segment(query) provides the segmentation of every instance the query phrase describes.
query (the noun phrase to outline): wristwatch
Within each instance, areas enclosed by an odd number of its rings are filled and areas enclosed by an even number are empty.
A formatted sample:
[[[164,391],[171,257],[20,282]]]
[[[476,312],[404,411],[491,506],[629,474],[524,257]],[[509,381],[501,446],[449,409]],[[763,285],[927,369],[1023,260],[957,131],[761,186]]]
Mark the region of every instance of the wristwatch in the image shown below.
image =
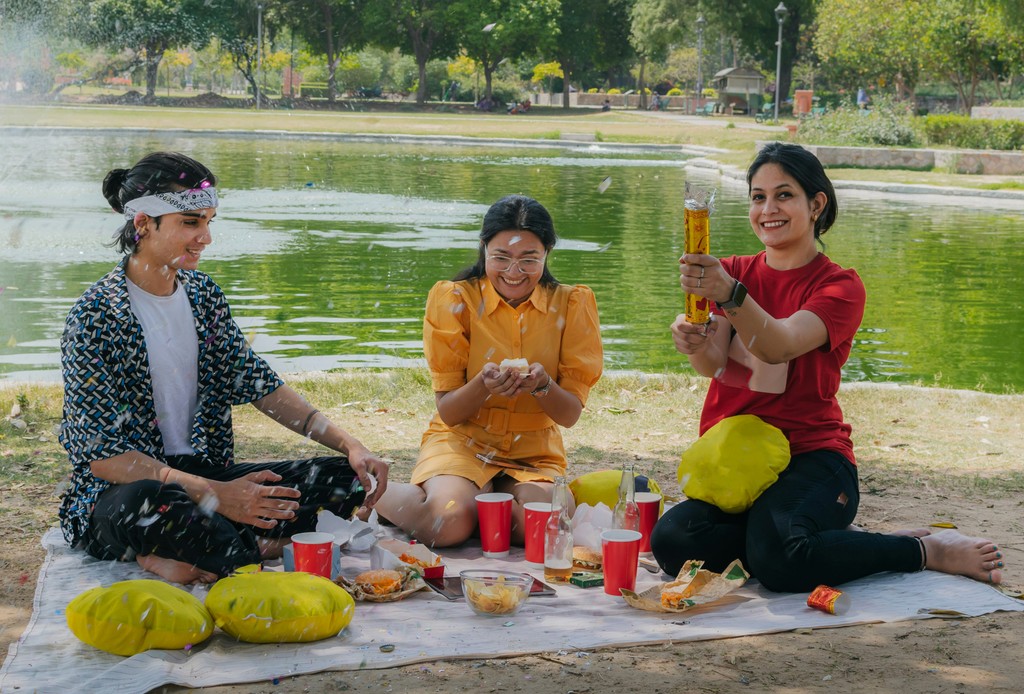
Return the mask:
[[[730,299],[724,302],[718,303],[719,308],[724,310],[733,309],[740,307],[747,296],[747,288],[740,282],[736,280]]]
[[[548,379],[544,386],[535,389],[529,394],[536,398],[540,398],[546,396],[550,389],[552,384],[552,380],[550,376],[548,376]]]

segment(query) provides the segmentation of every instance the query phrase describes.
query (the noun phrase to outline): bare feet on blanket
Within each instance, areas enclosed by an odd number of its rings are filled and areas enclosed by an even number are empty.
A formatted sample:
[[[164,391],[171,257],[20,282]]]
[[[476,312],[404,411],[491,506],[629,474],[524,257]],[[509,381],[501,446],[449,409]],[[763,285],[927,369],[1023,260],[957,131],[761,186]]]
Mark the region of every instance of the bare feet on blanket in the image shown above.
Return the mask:
[[[992,542],[985,539],[968,537],[956,531],[945,531],[928,535],[922,538],[927,553],[926,568],[947,573],[961,575],[981,581],[996,584],[1001,583],[1004,564],[1002,554]]]
[[[214,583],[217,579],[216,574],[205,571],[187,563],[154,555],[136,556],[137,563],[145,570],[156,574],[169,581],[181,584],[204,583]]]

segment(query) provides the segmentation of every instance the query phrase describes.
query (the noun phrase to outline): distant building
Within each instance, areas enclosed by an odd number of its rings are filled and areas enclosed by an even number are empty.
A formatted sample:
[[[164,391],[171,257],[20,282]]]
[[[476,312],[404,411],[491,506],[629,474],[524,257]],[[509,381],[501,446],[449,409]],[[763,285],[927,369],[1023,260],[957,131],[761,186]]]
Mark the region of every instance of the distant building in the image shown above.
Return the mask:
[[[765,76],[755,69],[747,67],[734,67],[724,69],[716,73],[712,80],[712,84],[718,93],[719,110],[726,111],[731,108],[734,113],[750,113],[759,110],[764,101],[764,92],[766,80]]]

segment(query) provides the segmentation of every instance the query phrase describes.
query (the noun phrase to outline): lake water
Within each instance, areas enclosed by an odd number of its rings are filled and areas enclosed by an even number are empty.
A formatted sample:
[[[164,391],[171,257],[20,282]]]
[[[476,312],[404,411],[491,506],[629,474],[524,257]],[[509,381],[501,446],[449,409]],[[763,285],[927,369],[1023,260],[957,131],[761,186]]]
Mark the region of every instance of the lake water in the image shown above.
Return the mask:
[[[760,248],[746,221],[745,186],[685,167],[685,156],[551,150],[431,147],[378,143],[159,135],[119,137],[104,135],[5,132],[0,137],[0,379],[59,380],[59,340],[65,315],[77,296],[118,262],[116,251],[104,245],[120,221],[100,195],[100,182],[107,169],[129,165],[154,148],[184,151],[207,163],[220,178],[221,206],[201,267],[225,288],[235,317],[256,348],[281,372],[359,367],[394,368],[422,365],[421,320],[429,286],[473,261],[481,217],[491,202],[508,193],[524,193],[540,199],[553,215],[561,240],[549,263],[561,282],[591,285],[599,302],[607,370],[659,373],[688,370],[687,362],[673,349],[668,327],[683,305],[675,264],[682,247],[682,192],[686,180],[718,189],[719,210],[712,219],[712,251],[720,256],[750,253]],[[845,372],[846,381],[889,381],[1001,392],[1024,390],[1024,361],[1019,357],[1024,328],[1023,218],[1020,205],[952,198],[883,195],[840,191],[840,221],[826,237],[828,254],[840,265],[857,267],[869,291],[866,315]],[[597,187],[608,176],[612,182],[603,194]]]

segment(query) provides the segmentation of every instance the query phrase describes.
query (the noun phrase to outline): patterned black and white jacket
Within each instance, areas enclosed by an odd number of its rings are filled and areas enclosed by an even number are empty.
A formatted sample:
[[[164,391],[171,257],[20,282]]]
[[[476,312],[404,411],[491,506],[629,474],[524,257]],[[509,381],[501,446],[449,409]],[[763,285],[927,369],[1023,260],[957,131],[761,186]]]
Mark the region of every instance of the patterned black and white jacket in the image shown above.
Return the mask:
[[[70,485],[62,500],[60,518],[63,535],[72,547],[86,536],[95,500],[110,484],[91,475],[90,463],[134,450],[163,461],[163,440],[157,424],[144,331],[130,307],[125,271],[127,258],[81,296],[68,314],[61,343],[64,403],[60,440],[68,452],[72,469]],[[185,286],[191,306],[198,343],[198,397],[191,435],[192,449],[212,466],[228,466],[234,462],[231,406],[255,401],[276,390],[283,382],[267,363],[250,348],[232,316],[224,293],[210,277],[199,271],[177,271],[177,281]]]

